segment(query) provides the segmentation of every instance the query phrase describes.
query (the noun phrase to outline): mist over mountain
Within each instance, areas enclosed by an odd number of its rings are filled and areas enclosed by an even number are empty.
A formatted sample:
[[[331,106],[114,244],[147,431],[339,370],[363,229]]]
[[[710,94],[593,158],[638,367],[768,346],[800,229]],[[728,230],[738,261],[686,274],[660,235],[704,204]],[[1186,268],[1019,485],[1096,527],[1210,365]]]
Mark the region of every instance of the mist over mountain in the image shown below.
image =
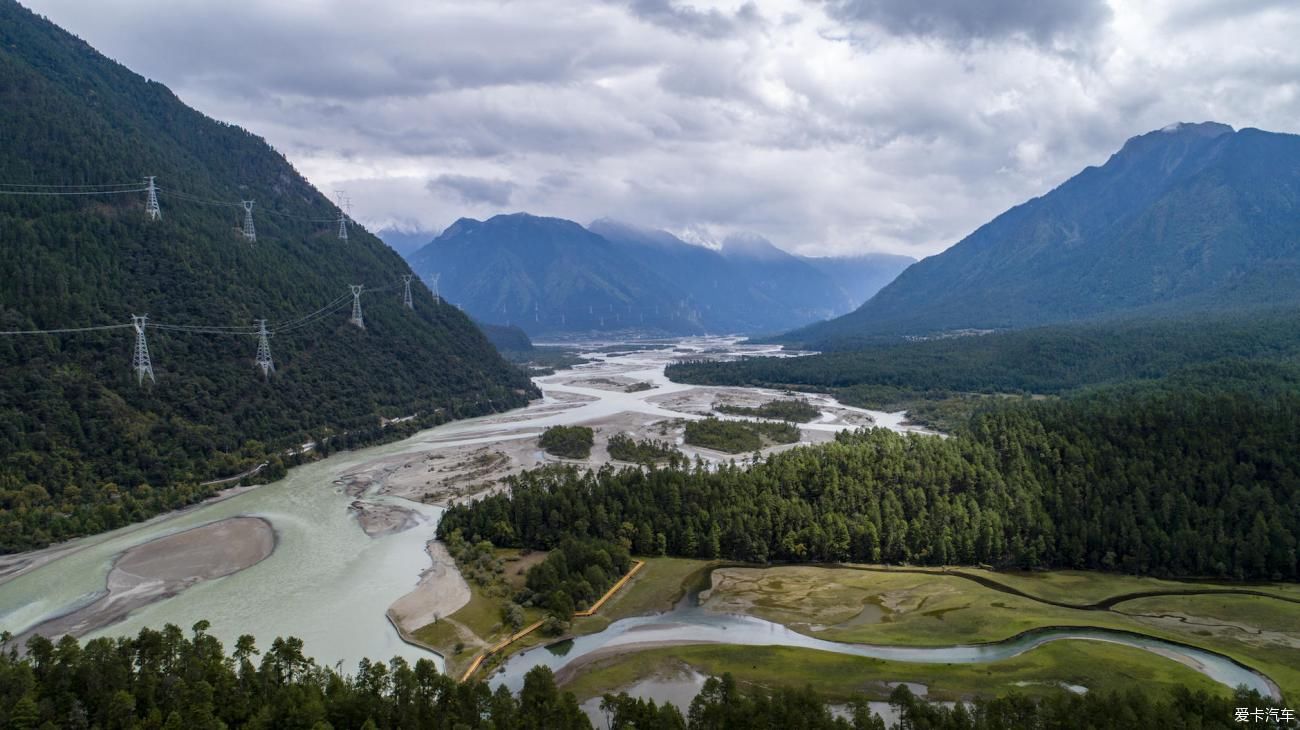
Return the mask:
[[[375,232],[375,235],[390,247],[405,258],[417,251],[438,235],[437,233],[420,230],[405,230],[389,227],[385,227]]]
[[[967,328],[1000,329],[1131,314],[1180,314],[1198,310],[1236,309],[1300,301],[1300,136],[1205,123],[1172,125],[1131,139],[1102,166],[1087,168],[1052,191],[1003,213],[946,251],[916,263],[852,314],[782,336],[787,341],[821,344],[864,338],[920,335]]]
[[[860,255],[816,257],[800,256],[801,260],[827,276],[839,286],[854,307],[860,306],[896,278],[906,268],[917,261],[913,257],[895,254],[869,253]]]
[[[861,301],[850,292],[871,288],[900,270],[899,257],[886,257],[879,262],[848,259],[855,263],[834,275],[808,260],[789,254],[758,236],[730,237],[719,250],[689,243],[669,233],[608,219],[598,219],[585,228],[571,221],[519,213],[478,221],[463,218],[409,258],[414,269],[429,281],[436,272],[440,293],[481,321],[498,324],[516,324],[531,334],[637,331],[676,334],[776,332],[846,312]]]

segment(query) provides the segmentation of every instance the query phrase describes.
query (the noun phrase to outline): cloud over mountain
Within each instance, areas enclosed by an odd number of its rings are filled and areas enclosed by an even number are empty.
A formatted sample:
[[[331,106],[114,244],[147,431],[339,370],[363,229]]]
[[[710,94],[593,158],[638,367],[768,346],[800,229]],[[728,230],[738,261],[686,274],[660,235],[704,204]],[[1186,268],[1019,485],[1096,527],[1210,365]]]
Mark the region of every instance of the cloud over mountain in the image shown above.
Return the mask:
[[[739,231],[756,231],[785,249],[807,254],[876,250],[924,255],[951,245],[1000,210],[1052,187],[1083,166],[1099,163],[1128,136],[1181,119],[1216,119],[1238,126],[1300,132],[1300,10],[1292,2],[995,0],[978,4],[952,0],[775,0],[764,2],[656,0],[434,3],[249,2],[238,9],[188,1],[163,5],[137,0],[88,5],[74,0],[31,0],[30,5],[130,66],[171,85],[189,104],[263,134],[321,188],[349,190],[358,219],[379,225],[411,221],[438,230],[457,218],[524,209],[581,220],[607,215],[677,232],[702,231],[715,241]]]

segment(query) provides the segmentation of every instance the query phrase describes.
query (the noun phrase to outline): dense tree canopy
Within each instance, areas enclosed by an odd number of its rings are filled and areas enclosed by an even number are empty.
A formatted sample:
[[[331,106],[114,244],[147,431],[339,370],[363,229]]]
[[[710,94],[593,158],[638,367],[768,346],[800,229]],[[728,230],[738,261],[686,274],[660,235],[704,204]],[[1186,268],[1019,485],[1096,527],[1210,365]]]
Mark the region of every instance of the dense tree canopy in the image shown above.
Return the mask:
[[[657,554],[661,538],[670,555],[755,561],[853,561],[1112,569],[1145,574],[1270,579],[1296,579],[1300,506],[1300,395],[1290,390],[1267,394],[1144,387],[1100,392],[1067,400],[1009,404],[977,415],[965,429],[949,438],[899,434],[879,429],[840,434],[833,443],[776,453],[752,467],[580,471],[569,467],[540,470],[511,477],[511,492],[449,509],[439,527],[500,544],[550,549],[571,534],[621,541],[636,553]]]
[[[666,372],[673,381],[710,385],[741,385],[830,391],[846,402],[867,407],[892,409],[907,407],[920,400],[946,397],[953,393],[1062,394],[1084,386],[1162,378],[1189,367],[1242,360],[1287,362],[1300,353],[1300,310],[1282,309],[1259,313],[1221,315],[1169,321],[1148,319],[1083,325],[1064,325],[981,335],[868,346],[846,351],[792,358],[753,357],[735,361],[690,361],[668,366]]]
[[[618,460],[648,465],[665,461],[671,461],[684,458],[682,454],[670,442],[648,439],[636,439],[626,434],[614,434],[607,440],[607,449],[611,458]]]
[[[778,423],[752,420],[722,420],[712,417],[687,422],[684,431],[684,443],[732,454],[757,451],[768,445],[794,443],[800,439],[800,430],[789,422]]]
[[[0,652],[0,727],[22,730],[42,728],[102,728],[106,730],[218,730],[222,728],[266,728],[412,730],[587,730],[593,726],[571,693],[559,691],[549,668],[531,669],[518,696],[480,681],[458,682],[437,672],[433,663],[422,659],[412,666],[398,657],[387,663],[363,660],[352,675],[321,666],[304,654],[301,640],[277,637],[265,651],[259,651],[252,636],[241,636],[230,655],[200,621],[188,637],[173,624],[160,631],[145,629],[135,638],[97,639],[82,644],[68,636],[56,643],[33,637],[23,658],[14,651]],[[905,729],[958,730],[1029,730],[1071,727],[1134,730],[1156,727],[1231,729],[1236,707],[1269,707],[1269,701],[1252,692],[1216,695],[1178,690],[1170,697],[1146,695],[1136,688],[1125,694],[1093,693],[1077,696],[1063,691],[1038,701],[1013,694],[950,707],[927,703],[901,686],[889,698]],[[810,689],[747,687],[742,691],[730,675],[708,679],[684,715],[675,706],[618,695],[605,695],[600,706],[612,730],[727,730],[731,729],[884,730],[887,725],[860,699],[848,703],[847,716],[835,717],[828,702]]]
[[[580,426],[553,426],[546,429],[539,439],[539,445],[549,453],[559,456],[576,459],[584,459],[588,457],[594,444],[594,433],[591,428]]]
[[[627,548],[622,545],[588,538],[583,540],[566,539],[553,549],[542,562],[530,568],[526,576],[526,588],[534,594],[526,598],[545,608],[559,619],[568,620],[576,609],[583,609],[589,606],[609,589],[632,565]]]

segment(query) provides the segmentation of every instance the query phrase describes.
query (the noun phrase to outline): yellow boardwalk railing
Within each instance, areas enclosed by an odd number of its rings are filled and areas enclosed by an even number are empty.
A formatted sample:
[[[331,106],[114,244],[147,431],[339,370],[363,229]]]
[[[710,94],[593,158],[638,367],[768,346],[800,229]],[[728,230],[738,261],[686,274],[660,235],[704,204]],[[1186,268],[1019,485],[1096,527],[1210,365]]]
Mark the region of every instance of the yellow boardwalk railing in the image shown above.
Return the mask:
[[[477,656],[460,678],[460,682],[464,682],[471,678],[481,667],[484,661],[513,643],[525,637],[543,625],[545,619],[537,621],[495,644]],[[645,565],[644,561],[634,561],[635,565],[599,599],[589,608],[583,611],[577,611],[572,615],[576,618],[589,617],[594,615],[611,597],[629,582],[640,569]]]
[[[589,617],[593,615],[642,568],[646,564],[642,561],[635,561],[635,563],[629,571],[618,581],[599,599],[589,608],[584,611],[578,611],[574,613],[574,617]]]

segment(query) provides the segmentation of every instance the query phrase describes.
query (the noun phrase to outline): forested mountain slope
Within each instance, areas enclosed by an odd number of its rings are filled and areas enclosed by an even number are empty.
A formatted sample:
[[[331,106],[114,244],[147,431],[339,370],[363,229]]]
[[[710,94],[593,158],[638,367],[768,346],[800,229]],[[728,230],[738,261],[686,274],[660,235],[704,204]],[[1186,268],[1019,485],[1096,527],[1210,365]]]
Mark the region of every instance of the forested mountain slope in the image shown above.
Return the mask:
[[[532,385],[502,359],[469,319],[451,306],[436,306],[428,291],[416,283],[413,311],[402,307],[401,277],[410,270],[393,250],[355,226],[347,242],[337,239],[336,208],[261,139],[237,127],[212,120],[182,104],[166,87],[142,78],[10,0],[0,2],[0,184],[0,312],[0,331],[125,325],[133,314],[148,314],[158,325],[215,327],[202,332],[147,328],[156,382],[138,385],[131,366],[134,335],[130,329],[53,335],[0,337],[0,550],[22,549],[78,534],[107,529],[198,498],[216,488],[197,485],[269,460],[265,475],[277,473],[285,449],[346,432],[332,447],[382,435],[379,418],[420,413],[422,422],[467,414],[525,402]],[[255,318],[266,318],[273,328],[328,306],[339,306],[271,337],[276,372],[266,381],[253,363],[258,340],[246,333]],[[13,193],[90,191],[106,183],[132,184],[146,174],[158,176],[162,220],[147,219],[144,194],[34,195]],[[363,284],[364,330],[349,324],[349,284]],[[256,242],[246,241],[237,228],[244,214],[238,200],[255,200]]]
[[[921,334],[966,328],[1013,328],[1147,310],[1153,314],[1272,305],[1300,300],[1300,136],[1206,123],[1176,125],[1131,139],[1101,167],[1089,167],[1054,190],[1007,211],[944,252],[916,263],[859,309],[839,319],[788,334],[783,339],[824,348],[841,347],[844,339]]]

